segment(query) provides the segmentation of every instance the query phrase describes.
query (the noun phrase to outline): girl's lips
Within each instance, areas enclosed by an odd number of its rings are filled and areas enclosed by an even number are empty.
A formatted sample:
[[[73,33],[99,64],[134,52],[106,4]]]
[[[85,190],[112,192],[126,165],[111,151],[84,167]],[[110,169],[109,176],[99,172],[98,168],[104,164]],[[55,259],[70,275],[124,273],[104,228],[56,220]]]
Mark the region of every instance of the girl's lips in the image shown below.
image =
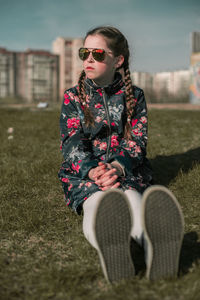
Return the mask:
[[[94,70],[94,68],[92,67],[88,67],[90,66],[86,67],[86,70]]]

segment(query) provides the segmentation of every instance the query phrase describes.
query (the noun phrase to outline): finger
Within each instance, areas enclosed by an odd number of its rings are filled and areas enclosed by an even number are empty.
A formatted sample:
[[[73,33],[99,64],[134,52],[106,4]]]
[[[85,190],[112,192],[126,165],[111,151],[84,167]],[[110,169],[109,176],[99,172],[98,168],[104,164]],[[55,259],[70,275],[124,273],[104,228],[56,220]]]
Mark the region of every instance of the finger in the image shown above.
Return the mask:
[[[115,172],[116,174],[116,170],[114,167],[113,169],[106,171],[104,175],[103,174],[102,178],[105,177],[116,175]]]
[[[118,182],[113,185],[108,186],[104,187],[101,188],[102,191],[105,191],[109,189],[118,188],[120,185],[120,183]]]
[[[114,183],[117,179],[118,178],[117,175],[115,175],[111,177],[105,177],[102,179],[97,181],[100,182],[98,184],[102,186],[108,186],[114,184]]]
[[[117,175],[113,175],[113,176],[102,177],[96,180],[95,183],[100,186],[103,186],[112,184],[116,181],[118,177]]]
[[[107,165],[103,162],[99,162],[98,164],[99,166],[103,165]]]
[[[103,169],[100,169],[96,172],[95,173],[93,177],[96,179],[104,175],[107,171],[104,167]]]
[[[120,186],[120,182],[116,182],[112,187],[112,188],[116,188]]]
[[[103,166],[96,167],[94,171],[94,176],[97,177],[100,171],[101,172],[102,170],[106,170],[106,166],[105,165],[101,165]]]

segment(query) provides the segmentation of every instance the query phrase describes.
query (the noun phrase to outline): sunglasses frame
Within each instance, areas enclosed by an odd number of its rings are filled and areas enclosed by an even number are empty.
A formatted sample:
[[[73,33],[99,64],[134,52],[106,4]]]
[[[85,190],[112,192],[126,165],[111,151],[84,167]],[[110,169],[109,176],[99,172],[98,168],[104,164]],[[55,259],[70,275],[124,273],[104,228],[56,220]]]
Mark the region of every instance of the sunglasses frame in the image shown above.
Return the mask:
[[[104,49],[98,48],[89,48],[81,47],[79,50],[79,58],[83,61],[85,61],[89,56],[91,52],[92,54],[92,56],[95,61],[99,62],[103,62],[105,58],[105,54],[108,53],[112,53],[112,51],[105,51]],[[81,56],[81,50],[86,50],[84,54],[85,55],[86,53],[86,57],[85,58]],[[98,54],[102,55],[102,59],[97,59],[95,56],[95,54],[99,55]],[[98,50],[103,52],[99,53],[101,52],[98,52]],[[88,50],[91,49],[93,50]]]

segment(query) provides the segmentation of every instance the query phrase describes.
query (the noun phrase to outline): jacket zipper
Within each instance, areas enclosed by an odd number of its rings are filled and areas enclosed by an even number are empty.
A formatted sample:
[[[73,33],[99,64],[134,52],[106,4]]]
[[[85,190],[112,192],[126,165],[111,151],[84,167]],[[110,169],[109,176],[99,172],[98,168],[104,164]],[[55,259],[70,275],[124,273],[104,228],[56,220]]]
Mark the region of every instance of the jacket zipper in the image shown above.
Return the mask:
[[[106,100],[106,95],[104,89],[102,89],[102,93],[105,109],[107,118],[109,130],[108,135],[108,140],[106,154],[106,161],[109,157],[109,151],[111,143],[111,126],[109,113],[108,106]]]

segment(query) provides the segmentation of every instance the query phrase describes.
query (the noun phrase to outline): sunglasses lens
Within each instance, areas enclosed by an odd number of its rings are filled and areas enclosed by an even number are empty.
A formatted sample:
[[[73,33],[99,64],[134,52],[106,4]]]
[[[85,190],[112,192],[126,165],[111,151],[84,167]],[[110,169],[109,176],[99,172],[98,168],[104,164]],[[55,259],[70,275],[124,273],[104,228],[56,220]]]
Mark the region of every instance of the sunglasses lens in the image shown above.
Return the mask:
[[[88,58],[89,54],[90,53],[88,49],[84,48],[80,48],[79,51],[79,58],[84,61],[85,60]]]
[[[92,55],[95,60],[99,62],[102,62],[104,60],[105,56],[105,51],[102,49],[93,49],[92,51]],[[80,48],[79,51],[79,58],[84,61],[85,60],[89,57],[90,51],[86,48]]]
[[[105,51],[102,49],[96,49],[92,51],[93,56],[96,61],[101,62],[104,60],[105,56]]]

